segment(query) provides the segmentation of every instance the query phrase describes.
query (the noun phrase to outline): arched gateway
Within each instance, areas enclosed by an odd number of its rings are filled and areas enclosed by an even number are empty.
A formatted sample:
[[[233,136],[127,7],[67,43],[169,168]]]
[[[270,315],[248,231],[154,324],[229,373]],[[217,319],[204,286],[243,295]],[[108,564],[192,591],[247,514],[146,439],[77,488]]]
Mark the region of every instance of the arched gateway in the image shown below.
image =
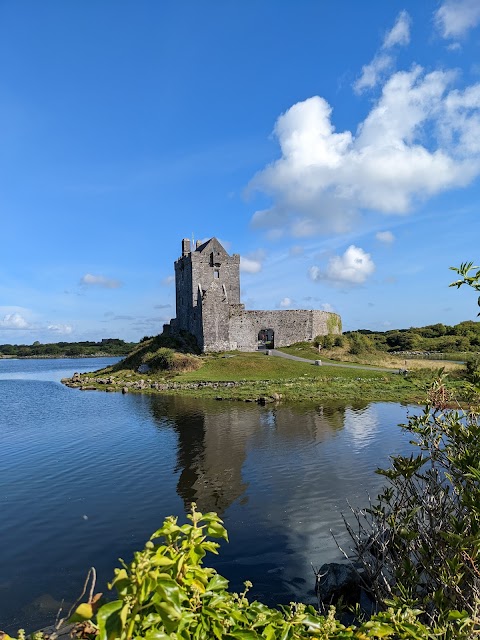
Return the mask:
[[[258,334],[258,350],[265,349],[274,349],[274,330],[270,328],[261,329]]]

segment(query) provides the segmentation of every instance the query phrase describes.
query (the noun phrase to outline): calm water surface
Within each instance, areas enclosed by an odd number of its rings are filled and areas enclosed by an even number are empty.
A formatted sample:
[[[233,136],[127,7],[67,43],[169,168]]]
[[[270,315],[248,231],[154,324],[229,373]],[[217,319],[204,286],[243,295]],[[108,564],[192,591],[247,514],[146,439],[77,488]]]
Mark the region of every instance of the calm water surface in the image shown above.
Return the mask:
[[[63,598],[69,604],[79,595],[89,566],[97,567],[100,590],[104,590],[119,556],[128,560],[170,513],[183,517],[191,501],[196,501],[199,509],[220,511],[229,530],[230,542],[212,562],[237,591],[248,578],[254,583],[252,594],[270,604],[299,600],[314,602],[312,567],[340,557],[330,533],[331,528],[348,548],[339,512],[347,509],[346,500],[361,507],[380,487],[382,480],[373,470],[388,463],[388,454],[409,451],[408,437],[396,425],[406,419],[407,407],[391,403],[377,403],[359,406],[276,407],[183,398],[90,392],[68,389],[59,383],[60,378],[105,366],[115,359],[0,360],[0,499],[1,527],[0,576],[0,629],[12,632],[21,626],[29,630],[51,623]]]

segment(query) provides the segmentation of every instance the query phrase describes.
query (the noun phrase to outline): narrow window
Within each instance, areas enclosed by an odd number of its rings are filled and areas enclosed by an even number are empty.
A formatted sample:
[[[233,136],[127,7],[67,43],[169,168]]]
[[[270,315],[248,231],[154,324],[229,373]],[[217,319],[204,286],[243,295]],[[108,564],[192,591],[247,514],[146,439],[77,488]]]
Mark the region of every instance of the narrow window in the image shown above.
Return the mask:
[[[214,271],[214,278],[217,279],[219,278],[219,271],[220,270],[216,269]]]

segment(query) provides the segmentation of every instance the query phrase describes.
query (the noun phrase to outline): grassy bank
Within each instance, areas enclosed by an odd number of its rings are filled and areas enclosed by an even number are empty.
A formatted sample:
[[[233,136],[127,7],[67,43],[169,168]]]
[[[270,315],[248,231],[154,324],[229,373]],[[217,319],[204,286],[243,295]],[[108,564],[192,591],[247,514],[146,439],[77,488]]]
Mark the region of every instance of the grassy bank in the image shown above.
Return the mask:
[[[201,397],[245,401],[265,401],[280,400],[290,402],[319,402],[337,400],[348,402],[365,401],[396,401],[414,403],[424,401],[426,383],[434,375],[427,371],[414,372],[405,377],[398,375],[398,369],[391,372],[334,367],[327,364],[321,366],[275,357],[266,356],[261,353],[245,353],[237,352],[192,356],[196,361],[195,366],[184,372],[152,369],[143,373],[137,371],[143,356],[137,352],[129,362],[128,357],[124,362],[92,374],[83,374],[68,382],[69,386],[92,389],[149,393],[171,393]],[[152,355],[151,345],[144,346],[151,362],[155,361]]]
[[[458,372],[463,370],[463,365],[458,362],[439,361],[439,357],[435,357],[431,360],[424,358],[407,357],[380,351],[375,351],[370,353],[354,354],[349,352],[348,347],[327,349],[323,348],[319,349],[309,342],[302,342],[288,347],[280,348],[279,350],[290,355],[294,355],[313,360],[320,359],[325,363],[332,362],[339,362],[359,364],[366,366],[384,367],[393,369],[404,368],[411,370],[428,369],[433,370],[441,367],[450,372]],[[459,359],[466,354],[459,354],[454,353],[447,354],[451,360]]]

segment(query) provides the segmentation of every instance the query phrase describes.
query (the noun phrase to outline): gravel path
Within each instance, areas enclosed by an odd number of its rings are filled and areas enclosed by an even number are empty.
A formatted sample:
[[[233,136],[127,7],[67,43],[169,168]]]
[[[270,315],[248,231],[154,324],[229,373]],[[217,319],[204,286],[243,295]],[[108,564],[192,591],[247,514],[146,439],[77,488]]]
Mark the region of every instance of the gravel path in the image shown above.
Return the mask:
[[[324,362],[325,366],[329,366],[343,368],[350,368],[374,371],[386,372],[391,373],[398,373],[399,370],[395,369],[380,367],[367,366],[358,364],[342,364],[338,363]],[[297,361],[304,362],[314,365],[316,361],[309,359],[289,354],[273,349],[268,350],[270,355],[275,356]]]

